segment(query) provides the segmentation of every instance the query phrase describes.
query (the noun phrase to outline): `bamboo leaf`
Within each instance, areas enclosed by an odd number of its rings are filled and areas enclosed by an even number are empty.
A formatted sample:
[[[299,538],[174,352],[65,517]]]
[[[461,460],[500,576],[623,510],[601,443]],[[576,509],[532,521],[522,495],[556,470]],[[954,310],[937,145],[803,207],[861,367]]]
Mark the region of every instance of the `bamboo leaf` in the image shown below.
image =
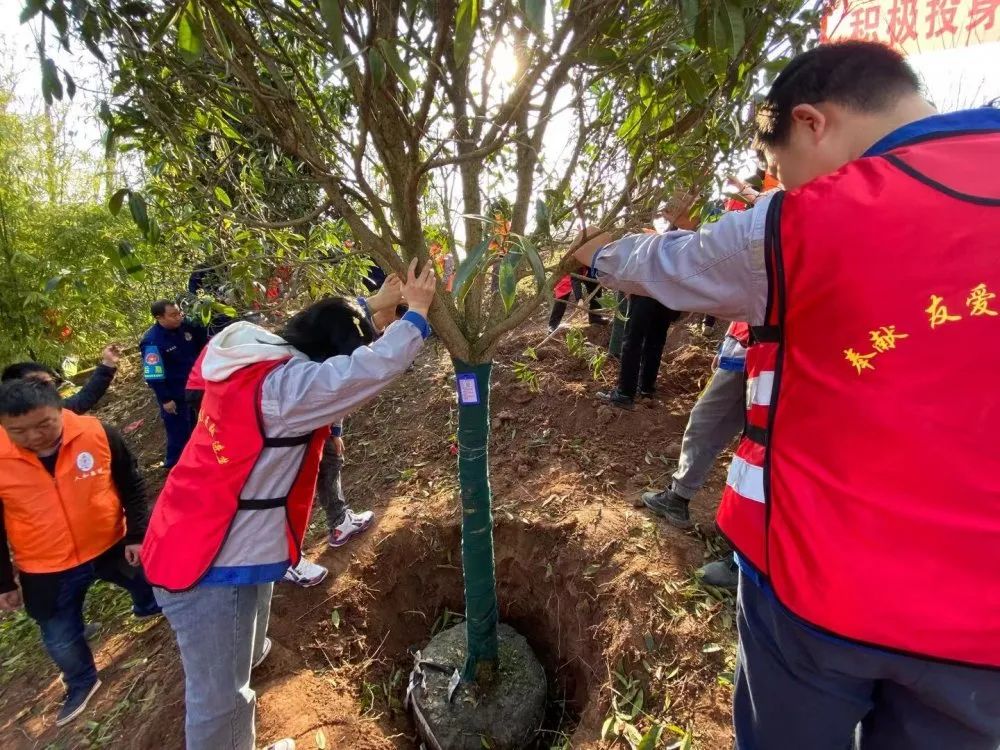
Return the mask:
[[[368,49],[368,63],[374,87],[377,88],[381,87],[384,82],[386,73],[385,62],[382,55],[378,49],[374,46]]]
[[[328,30],[331,41],[333,44],[335,53],[338,59],[343,59],[347,52],[345,41],[345,37],[339,0],[319,0],[320,11]]]
[[[467,60],[472,45],[472,41],[478,21],[480,9],[479,0],[461,0],[456,16],[454,51],[456,61],[461,63]]]
[[[68,96],[71,100],[75,97],[76,89],[76,85],[74,80],[68,73],[64,72],[64,76],[65,82],[66,92]]]
[[[647,730],[636,747],[636,750],[655,750],[663,730],[663,725],[656,723]]]
[[[189,0],[178,18],[177,42],[179,51],[184,61],[190,64],[195,62],[201,57],[204,47],[204,33],[201,13],[196,0]]]
[[[488,237],[474,247],[463,262],[459,266],[456,272],[453,287],[453,293],[456,301],[461,302],[469,290],[470,283],[484,264],[490,241]]]
[[[417,86],[412,76],[409,68],[400,57],[395,45],[387,40],[380,39],[376,42],[385,59],[402,84],[412,93],[416,92]]]

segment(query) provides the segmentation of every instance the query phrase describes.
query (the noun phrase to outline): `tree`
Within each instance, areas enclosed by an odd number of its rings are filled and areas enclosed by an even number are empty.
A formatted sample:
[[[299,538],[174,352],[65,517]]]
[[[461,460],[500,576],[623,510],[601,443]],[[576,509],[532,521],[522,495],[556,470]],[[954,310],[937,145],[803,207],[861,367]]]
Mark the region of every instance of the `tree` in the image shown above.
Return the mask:
[[[642,223],[679,188],[704,188],[721,156],[745,142],[746,104],[759,82],[754,73],[765,61],[776,68],[781,52],[801,47],[816,16],[800,13],[802,3],[785,0],[681,0],[677,2],[448,0],[26,0],[26,18],[42,11],[64,43],[72,33],[106,64],[115,87],[106,118],[114,139],[170,145],[169,162],[191,172],[190,188],[207,197],[218,220],[253,227],[310,227],[325,219],[343,222],[358,250],[398,273],[415,257],[426,264],[430,242],[445,240],[461,262],[451,294],[440,284],[430,315],[435,330],[452,356],[459,384],[459,454],[468,645],[464,677],[488,684],[495,670],[497,617],[488,468],[489,383],[492,355],[506,334],[526,322],[573,263],[564,246],[576,217],[597,218],[604,227]],[[265,180],[299,189],[298,215],[273,216]]]

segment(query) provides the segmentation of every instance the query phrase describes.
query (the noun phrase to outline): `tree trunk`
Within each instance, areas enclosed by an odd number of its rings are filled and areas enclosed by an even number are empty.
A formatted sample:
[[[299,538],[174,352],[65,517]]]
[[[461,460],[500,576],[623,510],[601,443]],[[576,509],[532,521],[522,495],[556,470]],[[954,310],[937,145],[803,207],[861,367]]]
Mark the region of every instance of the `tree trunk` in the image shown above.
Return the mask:
[[[492,363],[470,364],[453,358],[459,394],[457,442],[459,447],[458,471],[462,508],[462,558],[465,587],[466,623],[468,650],[462,678],[486,688],[496,678],[498,610],[494,567],[493,526],[488,452],[489,430],[489,392]]]

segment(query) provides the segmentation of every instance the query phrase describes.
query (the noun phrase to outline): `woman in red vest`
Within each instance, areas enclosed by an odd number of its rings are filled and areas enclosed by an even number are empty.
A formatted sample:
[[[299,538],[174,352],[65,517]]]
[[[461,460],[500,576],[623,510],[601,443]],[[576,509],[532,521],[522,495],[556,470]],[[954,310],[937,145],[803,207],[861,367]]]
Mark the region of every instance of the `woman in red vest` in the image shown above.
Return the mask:
[[[762,197],[749,211],[727,214],[709,230],[661,237],[592,238],[577,253],[611,287],[654,296],[671,306],[749,322],[754,336],[747,358],[747,425],[731,466],[717,522],[740,556],[738,623],[741,649],[733,701],[737,746],[741,750],[844,750],[858,740],[859,750],[995,750],[1000,742],[1000,457],[996,436],[1000,405],[995,375],[1000,369],[1000,339],[1000,110],[989,108],[939,115],[921,94],[918,78],[897,53],[877,43],[849,42],[818,47],[797,57],[779,74],[764,104],[759,135],[788,191]]]
[[[176,636],[184,665],[186,686],[186,740],[188,750],[254,750],[255,695],[249,684],[251,669],[267,655],[266,631],[273,583],[282,579],[289,566],[298,564],[311,509],[321,454],[332,424],[369,401],[409,367],[430,331],[426,318],[436,283],[430,264],[417,276],[414,261],[402,290],[410,310],[374,343],[374,328],[355,301],[326,299],[292,317],[280,336],[247,322],[232,323],[210,341],[200,368],[205,390],[195,432],[157,500],[143,545],[142,560],[157,599]],[[399,303],[399,286],[388,285],[368,302],[373,313]],[[280,748],[295,747],[284,739]]]

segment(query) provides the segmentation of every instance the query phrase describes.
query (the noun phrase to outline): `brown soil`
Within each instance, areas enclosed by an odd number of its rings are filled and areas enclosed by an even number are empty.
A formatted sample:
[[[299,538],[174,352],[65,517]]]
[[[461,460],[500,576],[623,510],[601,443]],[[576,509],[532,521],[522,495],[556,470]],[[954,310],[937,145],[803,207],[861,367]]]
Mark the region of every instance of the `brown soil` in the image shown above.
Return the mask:
[[[537,350],[537,362],[523,353],[545,337],[540,324],[519,332],[502,348],[494,371],[492,459],[497,577],[502,618],[529,638],[552,682],[550,716],[538,747],[611,747],[599,738],[615,692],[633,678],[644,692],[643,709],[632,722],[641,732],[654,720],[671,725],[659,747],[681,742],[684,729],[692,734],[692,747],[711,749],[730,747],[728,672],[734,655],[731,600],[691,583],[691,572],[720,549],[710,530],[724,464],[692,507],[699,529],[685,535],[633,505],[640,490],[663,485],[674,465],[688,411],[707,377],[713,344],[689,342],[685,325],[674,326],[661,373],[661,399],[626,413],[596,404],[591,394],[597,389],[585,360],[569,356],[560,336]],[[451,366],[443,349],[432,343],[409,374],[348,424],[345,486],[352,508],[376,510],[375,529],[345,548],[329,551],[322,542],[322,519],[316,519],[309,555],[331,569],[326,583],[308,591],[281,584],[276,590],[270,629],[275,649],[256,674],[259,745],[289,735],[303,748],[415,748],[414,728],[400,707],[412,659],[408,652],[462,612],[459,509],[451,447],[456,426]],[[82,718],[60,731],[51,727],[62,689],[50,663],[0,682],[0,748],[95,747],[178,748],[183,746],[183,676],[169,627],[162,621],[136,627],[124,617],[94,646],[105,686]],[[120,427],[145,420],[130,436],[155,492],[163,472],[150,466],[161,458],[162,432],[151,399],[135,371],[124,374],[100,415]],[[513,362],[525,362],[538,376],[538,393],[516,379]],[[592,342],[604,346],[608,333],[584,329]],[[614,361],[604,367],[605,380],[617,373]]]

